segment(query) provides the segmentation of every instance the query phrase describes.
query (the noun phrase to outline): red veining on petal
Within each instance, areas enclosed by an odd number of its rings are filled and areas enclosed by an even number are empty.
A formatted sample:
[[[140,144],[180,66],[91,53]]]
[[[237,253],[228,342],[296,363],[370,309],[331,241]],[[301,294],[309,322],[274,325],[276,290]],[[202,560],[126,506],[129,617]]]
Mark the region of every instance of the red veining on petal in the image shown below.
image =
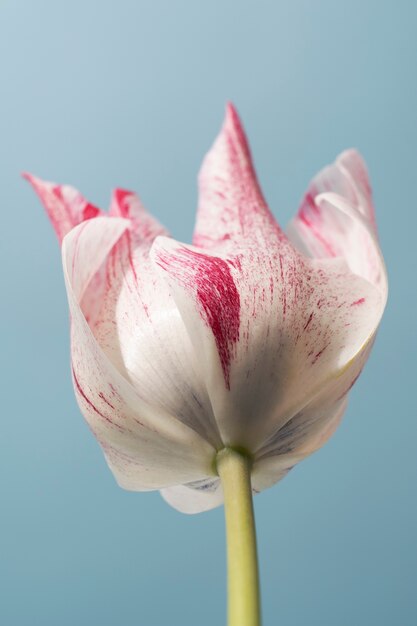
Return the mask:
[[[313,318],[314,313],[312,312],[311,312],[309,317],[306,323],[303,328],[304,331],[306,331]]]
[[[326,344],[321,350],[316,353],[311,363],[314,365],[323,353],[327,348],[329,345],[330,344]]]
[[[241,233],[248,234],[258,218],[266,220],[279,236],[283,236],[280,229],[268,208],[258,181],[254,167],[248,142],[237,112],[230,102],[227,107],[227,114],[224,129],[224,137],[228,155],[231,178],[225,182],[225,188],[237,214],[240,225]]]
[[[329,255],[330,256],[337,256],[336,252],[320,231],[320,220],[321,216],[319,207],[315,204],[314,195],[309,191],[304,197],[297,217],[312,233],[315,238],[321,243]]]
[[[114,410],[115,410],[115,408],[113,404],[104,396],[103,392],[99,392],[99,396],[108,406]]]
[[[52,192],[62,205],[62,210],[64,210],[68,218],[72,221],[74,226],[83,221],[99,216],[101,212],[99,208],[87,201],[79,193],[77,198],[71,202],[65,197],[62,185],[53,185]]]
[[[199,178],[199,200],[196,227],[193,238],[193,244],[206,248],[224,243],[226,248],[228,240],[235,241],[254,239],[269,236],[278,239],[285,237],[267,206],[258,182],[247,139],[236,110],[230,102],[227,106],[225,120],[220,133],[204,161]]]
[[[284,256],[281,254],[279,254],[280,276],[281,280],[281,284],[283,285],[285,284],[284,269]],[[281,293],[282,305],[283,316],[285,317],[287,308],[287,294],[286,289],[282,289]]]
[[[116,424],[107,416],[102,413],[93,403],[88,397],[81,386],[75,372],[74,367],[72,367],[73,378],[76,388],[78,392],[88,405],[97,414],[113,426],[121,430],[120,425]]]
[[[28,180],[39,197],[43,205],[54,228],[60,242],[70,230],[83,221],[94,218],[102,214],[100,209],[90,203],[78,192],[74,188],[64,185],[60,185],[42,180],[28,173],[23,173],[24,178]]]
[[[128,256],[130,268],[131,268],[134,281],[137,286],[138,283],[138,278],[135,267],[132,248],[131,234],[128,230],[126,233],[127,241]]]
[[[351,306],[357,306],[362,304],[365,303],[365,298],[363,297],[351,303]]]
[[[113,196],[115,207],[112,212],[117,213],[120,217],[129,218],[130,216],[130,204],[127,200],[132,197],[133,193],[129,191],[122,189],[117,189],[113,191]]]
[[[99,209],[92,204],[87,202],[83,210],[83,220],[87,220],[96,217],[100,214],[100,209]]]
[[[240,297],[231,273],[230,264],[223,259],[202,254],[186,248],[181,248],[170,254],[160,253],[157,261],[160,266],[174,276],[181,285],[189,291],[195,292],[204,321],[210,328],[214,336],[224,376],[227,389],[230,389],[230,369],[234,346],[239,339],[240,317]]]

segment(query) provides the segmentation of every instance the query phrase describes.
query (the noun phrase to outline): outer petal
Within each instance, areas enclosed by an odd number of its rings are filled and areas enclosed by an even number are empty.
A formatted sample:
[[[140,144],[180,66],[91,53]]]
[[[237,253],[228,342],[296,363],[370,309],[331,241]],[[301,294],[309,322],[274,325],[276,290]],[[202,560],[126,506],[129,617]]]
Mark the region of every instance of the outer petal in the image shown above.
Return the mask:
[[[167,282],[185,322],[196,352],[206,355],[198,364],[200,375],[205,381],[224,445],[243,445],[256,455],[256,466],[267,463],[266,458],[288,456],[284,449],[292,449],[291,456],[301,458],[315,449],[331,431],[330,425],[339,421],[345,405],[345,395],[357,377],[366,359],[386,301],[386,279],[384,265],[376,239],[370,190],[363,161],[354,151],[345,152],[335,166],[324,173],[315,185],[315,204],[328,219],[323,219],[326,241],[313,230],[307,243],[320,248],[319,260],[310,260],[296,251],[273,220],[260,192],[241,125],[233,108],[229,107],[223,129],[204,162],[200,175],[200,201],[194,241],[199,247],[186,246],[165,238],[157,238],[151,254]],[[288,462],[280,462],[278,474],[283,475],[288,469]],[[331,187],[339,193],[321,193]]]
[[[363,279],[348,272],[343,265],[305,260],[283,240],[277,249],[252,248],[228,257],[211,255],[201,250],[161,237],[155,241],[152,252],[155,262],[165,277],[185,321],[196,352],[205,356],[198,364],[201,377],[205,380],[224,445],[240,445],[255,453],[282,426],[292,418],[334,379],[338,377],[361,352],[372,338],[382,313],[384,301],[379,291]]]
[[[45,208],[60,242],[69,231],[83,221],[96,217],[101,213],[99,209],[90,203],[74,188],[66,185],[58,185],[54,183],[42,180],[26,172],[24,176],[31,184]]]
[[[128,226],[127,220],[97,218],[74,228],[63,240],[63,264],[71,315],[72,356],[75,392],[81,409],[91,428],[102,445],[108,462],[120,485],[131,490],[159,489],[170,485],[203,479],[212,473],[211,466],[214,449],[192,430],[162,410],[156,410],[145,401],[129,381],[117,370],[96,341],[80,307],[80,302],[89,283]]]

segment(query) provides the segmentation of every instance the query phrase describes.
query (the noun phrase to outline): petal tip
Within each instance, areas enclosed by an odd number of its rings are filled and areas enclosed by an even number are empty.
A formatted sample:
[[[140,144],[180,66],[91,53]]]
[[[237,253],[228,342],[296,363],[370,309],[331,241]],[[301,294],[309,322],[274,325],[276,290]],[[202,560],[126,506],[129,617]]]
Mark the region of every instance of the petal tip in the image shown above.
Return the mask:
[[[29,182],[31,182],[34,177],[33,176],[33,175],[28,172],[24,171],[22,172],[21,173],[21,177]]]
[[[228,121],[235,123],[240,121],[239,115],[236,106],[231,101],[227,101],[226,103],[225,112],[225,120]]]
[[[234,104],[230,100],[226,104],[226,108],[224,121],[222,130],[235,136],[239,143],[243,145],[247,151],[248,148],[247,141],[240,116]]]
[[[26,171],[22,171],[24,172],[21,172],[21,177],[25,180],[36,190],[41,186],[49,183],[31,173]]]

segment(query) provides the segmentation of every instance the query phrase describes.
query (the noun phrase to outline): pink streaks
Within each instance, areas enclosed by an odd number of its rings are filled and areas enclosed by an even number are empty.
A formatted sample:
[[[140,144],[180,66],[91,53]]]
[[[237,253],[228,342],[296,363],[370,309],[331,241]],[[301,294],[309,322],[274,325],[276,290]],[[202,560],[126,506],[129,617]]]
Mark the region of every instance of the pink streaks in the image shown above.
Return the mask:
[[[130,204],[128,200],[133,194],[129,191],[121,189],[116,189],[113,193],[113,204],[111,213],[116,214],[121,217],[128,218],[130,217]]]
[[[352,302],[350,306],[358,306],[364,303],[365,303],[365,298],[363,297],[359,299],[353,302]]]
[[[23,173],[23,177],[30,183],[37,194],[47,213],[60,242],[61,243],[65,235],[73,228],[83,221],[94,218],[102,214],[100,209],[90,203],[78,192],[64,185],[59,185],[42,180],[28,173]]]
[[[100,215],[100,209],[99,209],[90,203],[87,202],[84,208],[82,213],[83,221],[94,218]]]
[[[314,314],[315,313],[311,312],[309,317],[305,325],[304,324],[303,330],[306,331],[313,318]]]
[[[159,265],[173,274],[180,284],[189,290],[195,291],[202,313],[202,317],[213,333],[222,368],[227,389],[230,389],[230,369],[234,345],[239,341],[240,315],[240,296],[231,274],[229,263],[221,258],[210,256],[185,248],[180,248],[175,254],[159,256]]]
[[[113,404],[104,396],[103,392],[99,392],[99,396],[108,406],[114,410],[115,410],[115,408]]]
[[[132,247],[131,234],[128,230],[125,234],[125,235],[127,239],[127,251],[129,263],[131,269],[135,284],[137,285],[138,283],[138,277],[136,271],[133,255]]]
[[[320,223],[321,215],[319,207],[315,203],[314,197],[310,191],[304,197],[298,215],[298,219],[308,228],[323,247],[329,256],[334,257],[337,255],[333,248],[320,231]]]
[[[312,365],[314,365],[324,352],[330,344],[328,344],[324,346],[320,351],[316,353],[312,361]]]
[[[112,421],[112,420],[101,412],[93,403],[88,397],[82,388],[76,375],[74,367],[72,367],[72,372],[75,385],[78,392],[88,405],[93,411],[113,426],[121,430],[122,430],[120,426]]]
[[[54,195],[62,205],[61,210],[67,214],[68,218],[72,221],[74,226],[83,221],[99,216],[101,212],[99,208],[87,201],[79,194],[78,200],[80,203],[80,207],[79,211],[76,210],[76,206],[71,206],[71,204],[65,196],[63,192],[63,185],[53,185],[52,192]]]

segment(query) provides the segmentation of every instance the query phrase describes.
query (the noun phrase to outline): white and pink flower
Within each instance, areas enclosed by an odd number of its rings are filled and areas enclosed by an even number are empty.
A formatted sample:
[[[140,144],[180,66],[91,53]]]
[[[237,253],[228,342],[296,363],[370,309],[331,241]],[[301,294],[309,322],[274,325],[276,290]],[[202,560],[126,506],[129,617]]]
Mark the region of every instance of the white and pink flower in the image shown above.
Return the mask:
[[[136,491],[160,489],[165,499],[179,510],[192,514],[222,504],[222,489],[213,464],[217,451],[227,446],[244,449],[253,457],[252,484],[255,493],[276,483],[295,464],[320,447],[335,430],[346,408],[348,393],[366,362],[387,300],[387,278],[378,242],[368,174],[361,156],[353,150],[346,151],[312,181],[287,235],[278,226],[264,199],[255,175],[247,142],[235,109],[229,104],[221,133],[204,161],[199,178],[200,195],[193,245],[176,242],[144,208],[136,195],[119,189],[114,192],[108,214],[97,209],[71,187],[52,184],[27,175],[45,207],[62,244],[63,265],[71,316],[71,349],[74,389],[81,410],[102,448],[109,465],[121,487]]]

